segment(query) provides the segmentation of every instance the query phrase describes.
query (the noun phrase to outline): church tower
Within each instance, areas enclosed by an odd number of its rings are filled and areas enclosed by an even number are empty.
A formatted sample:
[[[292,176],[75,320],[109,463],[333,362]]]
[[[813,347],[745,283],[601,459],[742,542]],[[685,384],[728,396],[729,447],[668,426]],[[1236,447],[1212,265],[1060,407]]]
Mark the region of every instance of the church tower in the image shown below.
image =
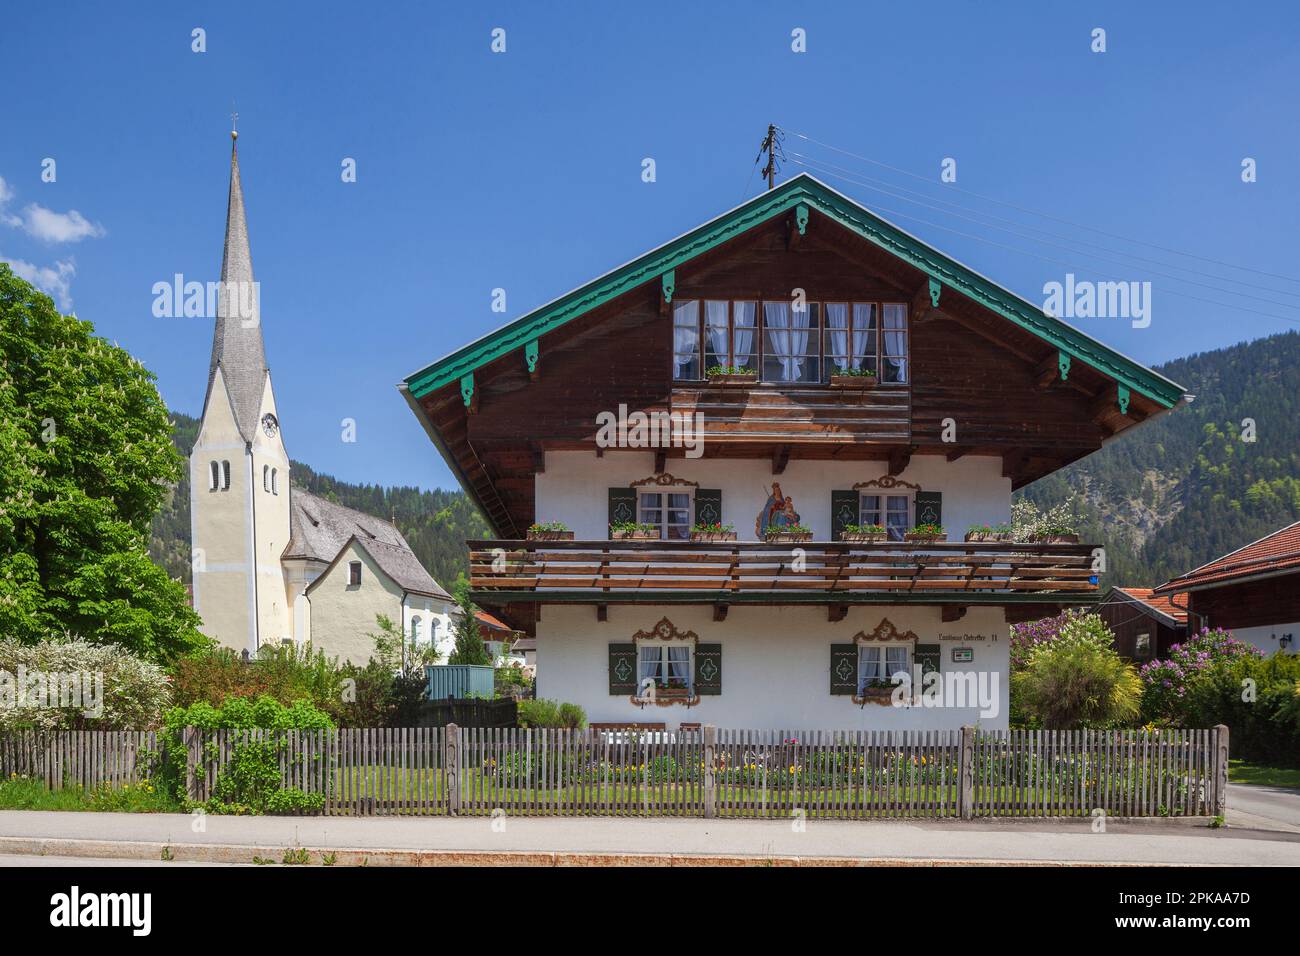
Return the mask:
[[[236,146],[237,133],[232,131],[230,184],[223,260],[208,381],[200,429],[190,457],[191,529],[194,607],[203,620],[201,631],[224,646],[255,655],[260,645],[277,644],[294,636],[281,559],[290,538],[290,465],[281,434],[260,324],[260,299],[254,279]]]

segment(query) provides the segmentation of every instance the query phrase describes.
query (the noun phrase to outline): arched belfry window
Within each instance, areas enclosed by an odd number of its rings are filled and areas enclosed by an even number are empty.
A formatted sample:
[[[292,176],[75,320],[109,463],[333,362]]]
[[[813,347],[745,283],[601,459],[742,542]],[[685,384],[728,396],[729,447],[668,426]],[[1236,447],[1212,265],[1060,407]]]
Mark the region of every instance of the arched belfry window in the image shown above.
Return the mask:
[[[222,490],[229,490],[231,483],[231,475],[230,462],[227,460],[223,460],[221,464],[222,468]]]
[[[268,493],[271,489],[270,482],[270,474],[271,470],[269,465],[264,465],[263,472],[263,481],[264,491]]]
[[[209,487],[211,491],[219,490],[220,484],[220,467],[218,461],[214,460],[210,462],[210,482]]]
[[[272,468],[271,473],[271,489],[272,493],[278,495],[278,469]]]

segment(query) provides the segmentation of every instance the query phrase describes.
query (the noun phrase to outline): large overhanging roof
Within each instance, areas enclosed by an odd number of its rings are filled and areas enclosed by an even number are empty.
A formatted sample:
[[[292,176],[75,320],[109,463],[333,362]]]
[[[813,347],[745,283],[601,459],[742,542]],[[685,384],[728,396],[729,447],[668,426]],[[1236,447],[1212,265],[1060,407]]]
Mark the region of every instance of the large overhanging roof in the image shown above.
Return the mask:
[[[1084,363],[1166,409],[1176,406],[1185,392],[1179,385],[1119,353],[949,257],[808,174],[801,173],[781,185],[459,349],[406,378],[403,387],[415,400],[474,373],[476,369],[532,342],[610,300],[683,266],[698,256],[743,233],[792,210],[800,217],[814,213],[827,217],[906,262],[942,285],[942,295],[952,289],[1031,333],[1075,361]]]

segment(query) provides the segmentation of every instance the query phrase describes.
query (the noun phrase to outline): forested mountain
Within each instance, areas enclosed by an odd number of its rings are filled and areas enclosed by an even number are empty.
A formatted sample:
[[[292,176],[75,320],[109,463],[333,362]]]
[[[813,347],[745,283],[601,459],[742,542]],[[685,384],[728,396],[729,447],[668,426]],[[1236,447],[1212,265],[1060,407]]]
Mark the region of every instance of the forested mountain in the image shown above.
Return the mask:
[[[1153,586],[1300,519],[1300,333],[1290,332],[1178,359],[1157,368],[1196,397],[1190,405],[1120,436],[1099,452],[1029,486],[1020,493],[1042,506],[1054,505],[1077,495],[1079,529],[1085,540],[1107,545],[1107,584]]]
[[[430,574],[449,592],[459,574],[468,570],[465,538],[488,537],[487,525],[476,508],[462,492],[441,490],[426,491],[413,487],[388,487],[350,484],[317,473],[307,465],[294,461],[291,466],[293,483],[327,499],[395,523]],[[190,514],[188,477],[175,487],[161,511],[154,518],[150,555],[174,577],[190,581]],[[197,436],[199,421],[189,416],[173,412],[173,441],[181,454],[187,457]]]

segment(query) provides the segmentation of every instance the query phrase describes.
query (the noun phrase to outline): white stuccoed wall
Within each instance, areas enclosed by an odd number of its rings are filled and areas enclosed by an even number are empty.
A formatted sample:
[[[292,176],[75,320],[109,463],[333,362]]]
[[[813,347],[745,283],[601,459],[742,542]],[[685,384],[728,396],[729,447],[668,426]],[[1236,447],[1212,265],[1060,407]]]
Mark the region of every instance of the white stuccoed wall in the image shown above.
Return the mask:
[[[775,480],[794,502],[803,524],[811,528],[817,541],[831,539],[831,491],[849,489],[856,483],[877,479],[888,473],[886,462],[791,460],[782,475],[772,476],[770,460],[687,459],[671,458],[665,469],[677,478],[696,482],[701,487],[722,489],[724,523],[734,524],[740,540],[754,540],[754,522]],[[654,474],[654,453],[610,450],[601,458],[593,452],[546,452],[545,471],[536,477],[536,521],[563,521],[580,539],[607,539],[607,488],[622,486]],[[1011,482],[1002,476],[1001,458],[968,456],[949,463],[944,456],[915,456],[899,478],[920,485],[922,490],[943,492],[943,519],[951,541],[961,541],[968,525],[1010,521]]]
[[[938,606],[852,607],[845,621],[829,623],[825,607],[732,606],[726,622],[714,623],[710,606],[642,606],[610,604],[606,623],[597,622],[594,606],[547,605],[537,628],[539,695],[582,705],[590,721],[699,722],[738,728],[779,729],[955,729],[967,724],[996,729],[1007,727],[1008,628],[1001,608],[972,608],[961,621],[943,625]],[[886,616],[901,630],[915,631],[920,643],[938,643],[942,646],[943,670],[985,671],[997,674],[998,715],[982,718],[976,709],[897,709],[886,706],[853,704],[849,697],[829,695],[830,644],[850,642],[857,631],[871,631]],[[754,540],[754,521],[776,480],[817,540],[831,539],[831,492],[886,475],[885,462],[791,460],[782,475],[773,477],[769,459],[740,460],[672,458],[665,468],[675,477],[722,490],[724,522],[733,524],[740,540]],[[689,708],[680,705],[637,707],[625,696],[608,695],[608,643],[629,641],[638,630],[648,630],[665,615],[680,629],[694,630],[702,641],[723,644],[723,693]],[[607,538],[607,489],[645,478],[654,472],[654,453],[610,450],[601,458],[590,452],[547,452],[544,472],[536,477],[536,520],[564,522],[580,540]],[[951,541],[961,541],[967,525],[1010,521],[1011,488],[998,457],[966,457],[950,463],[942,456],[915,456],[899,478],[943,494],[943,520]],[[951,662],[952,647],[973,647],[974,662],[960,665]],[[939,639],[962,634],[985,635],[983,642]]]
[[[647,606],[610,604],[607,622],[598,622],[592,606],[549,605],[537,627],[538,696],[581,704],[590,722],[664,722],[673,729],[683,720],[733,728],[804,730],[855,730],[955,729],[968,724],[987,729],[1007,729],[1008,628],[1001,608],[972,607],[960,622],[942,623],[939,607],[855,606],[844,620],[830,624],[824,607],[732,606],[725,621],[714,623],[710,606]],[[997,715],[982,717],[976,709],[912,708],[853,704],[851,697],[830,695],[830,644],[851,642],[857,631],[872,631],[883,618],[918,635],[919,642],[939,644],[942,649],[941,671],[986,671],[997,675]],[[695,630],[701,642],[722,644],[722,694],[702,697],[698,706],[674,705],[638,707],[625,695],[608,694],[608,643],[629,641],[638,630],[649,630],[666,615],[679,630]],[[970,664],[953,664],[950,655],[953,647],[972,647],[975,659]],[[960,640],[960,635],[983,636],[983,640]]]
[[[1233,636],[1260,649],[1264,654],[1270,656],[1281,649],[1285,653],[1300,653],[1300,621],[1280,624],[1238,628],[1231,629]],[[1292,640],[1282,649],[1280,639],[1286,635],[1293,635]]]

